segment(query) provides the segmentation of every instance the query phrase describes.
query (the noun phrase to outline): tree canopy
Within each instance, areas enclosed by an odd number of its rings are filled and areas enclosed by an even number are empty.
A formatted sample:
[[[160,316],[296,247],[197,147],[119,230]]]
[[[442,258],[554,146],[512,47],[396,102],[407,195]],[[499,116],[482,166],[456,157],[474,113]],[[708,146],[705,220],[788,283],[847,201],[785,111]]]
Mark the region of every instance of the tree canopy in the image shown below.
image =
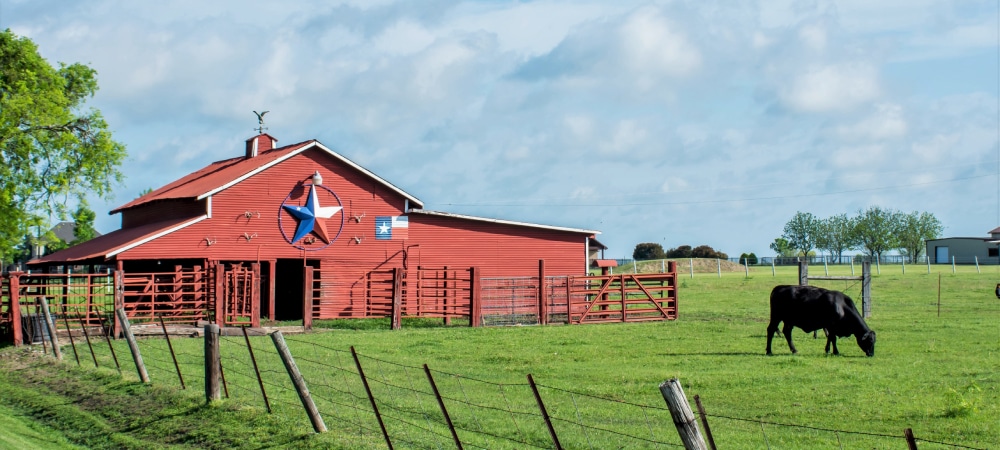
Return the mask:
[[[90,194],[109,199],[113,186],[123,179],[119,168],[126,155],[125,145],[113,140],[107,124],[98,110],[85,108],[85,101],[94,95],[98,88],[95,70],[83,64],[59,64],[55,68],[39,54],[37,47],[29,38],[17,36],[8,29],[0,33],[0,258],[9,259],[29,231],[29,226],[40,218],[65,217],[69,199],[80,199]]]
[[[633,253],[633,260],[647,260],[664,259],[664,251],[661,244],[655,243],[640,243],[635,246]]]
[[[796,212],[792,219],[784,226],[782,237],[787,241],[790,246],[798,251],[803,256],[808,256],[809,252],[816,246],[818,231],[818,220],[810,213]]]
[[[911,262],[916,262],[917,259],[925,249],[925,240],[937,238],[943,231],[943,227],[939,220],[932,214],[925,212],[914,212],[907,214],[900,214],[900,222],[898,228],[898,241],[901,252],[909,257]]]

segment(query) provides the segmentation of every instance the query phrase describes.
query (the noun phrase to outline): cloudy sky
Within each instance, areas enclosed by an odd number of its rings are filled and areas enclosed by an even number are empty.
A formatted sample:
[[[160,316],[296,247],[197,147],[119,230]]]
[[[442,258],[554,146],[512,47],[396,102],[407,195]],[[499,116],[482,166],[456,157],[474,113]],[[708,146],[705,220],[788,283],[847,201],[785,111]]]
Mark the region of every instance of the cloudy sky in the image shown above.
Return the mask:
[[[97,69],[101,91],[89,103],[103,112],[118,139],[128,146],[127,179],[110,202],[91,200],[102,233],[120,228],[120,218],[104,212],[216,160],[240,155],[257,122],[252,110],[269,110],[266,124],[281,146],[314,138],[423,200],[427,209],[603,231],[597,238],[610,247],[607,257],[630,257],[636,242],[654,242],[670,247],[707,244],[733,256],[752,251],[761,256],[797,210],[824,217],[877,205],[904,211],[930,211],[943,222],[946,236],[984,236],[1000,223],[1000,83],[997,2],[932,0],[756,1],[346,1],[94,1],[0,0],[0,26],[32,39],[50,62],[84,62]]]

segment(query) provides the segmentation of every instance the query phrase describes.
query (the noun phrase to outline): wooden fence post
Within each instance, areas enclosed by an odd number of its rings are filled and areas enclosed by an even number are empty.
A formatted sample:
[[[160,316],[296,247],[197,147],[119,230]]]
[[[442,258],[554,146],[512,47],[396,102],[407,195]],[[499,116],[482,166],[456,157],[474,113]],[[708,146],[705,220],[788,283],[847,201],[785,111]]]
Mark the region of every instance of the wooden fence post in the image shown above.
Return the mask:
[[[808,262],[799,260],[799,265],[798,275],[799,279],[799,285],[804,286],[808,285]]]
[[[53,352],[57,359],[62,360],[62,355],[60,345],[56,333],[56,329],[53,321],[51,317],[47,299],[44,297],[40,297],[39,300],[41,304],[43,317],[45,322],[45,326],[48,332],[51,344],[52,344]]]
[[[698,428],[697,423],[678,379],[674,378],[660,384],[659,388],[667,404],[682,442],[687,450],[709,450]]]
[[[227,299],[226,290],[227,283],[225,283],[226,272],[224,263],[218,263],[214,266],[215,272],[215,287],[213,291],[214,295],[215,317],[214,323],[223,327],[225,323],[226,299]]]
[[[117,308],[115,311],[119,322],[122,326],[122,331],[130,349],[141,382],[146,383],[150,382],[149,377],[143,362],[138,345],[134,336],[131,331],[129,322],[125,312],[124,308]]]
[[[470,267],[470,327],[482,327],[481,291],[482,287],[481,282],[481,270],[477,267]]]
[[[187,389],[174,351],[164,322],[161,315],[159,315],[158,318],[172,358],[182,389]]]
[[[124,310],[124,272],[120,269],[116,269],[114,273],[113,290],[114,290],[113,311],[116,311],[120,308]],[[120,335],[121,337],[124,327],[124,323],[118,318],[116,313],[112,313],[111,324],[113,329],[111,334],[114,335],[116,340]]]
[[[904,436],[907,442],[908,448],[910,450],[917,450],[916,440],[914,436],[911,428],[906,428],[904,431]]]
[[[315,431],[318,433],[326,432],[327,428],[321,416],[312,399],[305,382],[286,344],[280,331],[275,331],[271,336],[277,350],[288,373]]]
[[[545,277],[545,261],[541,258],[538,262],[538,288],[537,293],[538,307],[537,311],[538,315],[538,323],[545,326],[548,322],[547,299],[545,285],[546,280]]]
[[[206,402],[209,403],[215,400],[221,400],[220,379],[221,357],[219,348],[220,332],[220,327],[216,324],[208,324],[204,326],[204,360],[205,388]]]
[[[401,286],[402,282],[402,269],[397,267],[392,269],[392,289],[391,293],[392,297],[391,310],[391,324],[390,328],[393,330],[397,330],[401,329],[401,312],[402,290]]]
[[[871,318],[871,263],[867,261],[862,263],[862,292],[863,314],[864,318]]]

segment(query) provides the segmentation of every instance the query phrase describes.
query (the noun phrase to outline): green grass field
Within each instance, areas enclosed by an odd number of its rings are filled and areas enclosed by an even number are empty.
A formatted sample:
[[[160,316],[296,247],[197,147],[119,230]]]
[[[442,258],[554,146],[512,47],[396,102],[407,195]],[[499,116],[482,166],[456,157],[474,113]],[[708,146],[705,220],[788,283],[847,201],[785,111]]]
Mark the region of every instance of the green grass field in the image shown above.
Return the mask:
[[[156,445],[210,448],[254,448],[272,446],[331,448],[385,448],[383,440],[348,348],[355,346],[393,442],[399,448],[453,446],[422,366],[427,364],[466,448],[553,448],[525,376],[532,374],[564,448],[673,448],[680,443],[657,386],[667,378],[679,378],[689,399],[699,394],[719,448],[905,448],[903,429],[912,428],[921,448],[951,448],[937,442],[992,449],[1000,440],[1000,302],[993,293],[1000,276],[997,267],[969,267],[933,266],[929,275],[925,266],[882,266],[872,280],[873,316],[867,323],[879,334],[875,357],[867,359],[851,338],[840,342],[841,357],[823,354],[824,341],[796,330],[797,355],[791,355],[781,336],[775,338],[775,356],[764,356],[769,291],[775,284],[794,284],[798,276],[795,267],[752,267],[749,279],[741,272],[687,274],[680,264],[680,319],[671,322],[506,328],[428,327],[426,322],[404,322],[404,329],[331,329],[285,337],[330,432],[314,435],[269,337],[251,337],[274,413],[267,415],[242,337],[222,337],[222,352],[230,398],[205,408],[200,339],[172,339],[188,389],[182,391],[164,340],[146,339],[139,341],[153,386],[140,386],[122,341],[115,344],[125,380],[115,370],[106,344],[95,346],[102,368],[94,369],[89,352],[81,355],[84,366],[78,369],[68,346],[64,363],[21,358],[15,349],[4,349],[0,373],[0,414],[20,424],[26,416],[66,438],[44,449],[69,445],[100,446],[61,422],[80,423],[79,414],[118,434],[104,446],[134,448]],[[845,291],[860,304],[859,281],[816,281],[817,285]],[[850,275],[850,266],[830,266],[830,275]],[[134,397],[141,399],[142,413],[122,405]],[[14,426],[21,439],[37,439],[33,433]],[[811,266],[810,274],[824,275],[824,266]],[[78,404],[80,412],[66,412],[64,404]],[[72,378],[74,389],[58,388]],[[80,401],[105,396],[108,401]]]

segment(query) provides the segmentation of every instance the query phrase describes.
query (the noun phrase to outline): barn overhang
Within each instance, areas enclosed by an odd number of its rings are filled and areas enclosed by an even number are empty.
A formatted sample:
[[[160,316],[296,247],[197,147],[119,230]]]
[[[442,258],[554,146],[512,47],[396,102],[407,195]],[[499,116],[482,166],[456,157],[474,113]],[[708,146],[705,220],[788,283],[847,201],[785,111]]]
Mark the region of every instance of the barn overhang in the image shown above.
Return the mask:
[[[41,265],[88,261],[95,262],[102,262],[112,259],[118,254],[207,219],[207,215],[172,219],[147,224],[130,228],[125,228],[103,235],[69,248],[29,261],[27,265]]]

